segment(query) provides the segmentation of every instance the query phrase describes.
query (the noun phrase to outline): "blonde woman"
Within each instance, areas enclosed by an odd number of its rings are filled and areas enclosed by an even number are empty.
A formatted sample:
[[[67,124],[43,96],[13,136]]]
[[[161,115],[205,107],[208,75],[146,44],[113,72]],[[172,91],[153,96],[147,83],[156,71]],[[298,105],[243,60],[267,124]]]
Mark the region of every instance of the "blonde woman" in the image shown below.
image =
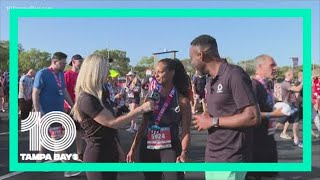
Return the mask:
[[[129,106],[130,111],[132,111],[139,106],[140,102],[141,83],[139,79],[137,77],[135,72],[131,71],[127,74],[127,78],[126,89],[128,98]],[[133,133],[137,132],[138,130],[136,119],[131,120],[131,124],[130,128],[127,129],[128,132]]]
[[[147,102],[136,108],[136,109],[125,115],[115,118],[112,106],[108,100],[109,93],[107,89],[103,86],[106,82],[107,77],[109,73],[108,66],[108,61],[104,59],[102,55],[92,54],[87,57],[83,62],[82,67],[79,73],[75,89],[76,101],[73,110],[74,117],[79,121],[81,126],[84,130],[84,135],[87,145],[84,154],[84,162],[118,162],[119,156],[119,150],[118,152],[119,145],[116,139],[117,129],[129,122],[134,118],[146,112],[153,110],[153,103]],[[86,175],[88,180],[100,180],[104,179],[113,180],[117,179],[117,172],[87,172]]]

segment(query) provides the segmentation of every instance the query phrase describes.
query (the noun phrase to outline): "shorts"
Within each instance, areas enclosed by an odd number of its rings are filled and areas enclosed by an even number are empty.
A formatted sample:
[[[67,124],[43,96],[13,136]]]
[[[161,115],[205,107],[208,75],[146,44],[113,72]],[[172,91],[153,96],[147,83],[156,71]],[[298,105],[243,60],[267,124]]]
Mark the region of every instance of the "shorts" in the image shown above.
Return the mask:
[[[9,87],[5,87],[4,90],[4,95],[7,96],[9,95]]]
[[[205,179],[208,180],[244,180],[247,172],[242,172],[226,171],[207,171],[209,172],[205,172]]]
[[[140,103],[140,97],[139,96],[132,98],[128,98],[128,103],[131,104],[133,103],[139,105]]]
[[[0,87],[0,97],[4,97],[4,91],[3,87]]]
[[[301,105],[299,108],[299,117],[302,121],[303,117],[303,109]]]
[[[301,112],[302,110],[300,107],[299,110],[295,112],[291,115],[290,116],[286,116],[278,118],[278,122],[282,124],[285,124],[287,122],[291,123],[289,124],[296,123],[300,122],[302,116]]]

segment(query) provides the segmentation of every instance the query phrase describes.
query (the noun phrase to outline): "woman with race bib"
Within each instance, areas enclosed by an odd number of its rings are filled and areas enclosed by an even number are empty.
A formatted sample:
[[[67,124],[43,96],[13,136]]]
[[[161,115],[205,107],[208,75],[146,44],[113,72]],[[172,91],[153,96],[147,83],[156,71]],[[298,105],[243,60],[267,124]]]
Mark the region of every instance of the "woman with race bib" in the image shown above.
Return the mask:
[[[166,58],[159,61],[156,68],[155,77],[159,85],[153,91],[149,92],[148,98],[155,101],[155,110],[149,114],[145,114],[140,128],[136,135],[130,150],[127,156],[127,162],[135,162],[135,156],[139,143],[140,145],[140,160],[143,162],[187,162],[187,152],[190,141],[191,108],[188,97],[188,81],[187,74],[182,63],[179,60]],[[184,172],[145,172],[144,175],[146,180],[161,180],[163,175],[165,180],[172,179],[184,180]],[[181,141],[179,137],[179,126],[182,125]]]

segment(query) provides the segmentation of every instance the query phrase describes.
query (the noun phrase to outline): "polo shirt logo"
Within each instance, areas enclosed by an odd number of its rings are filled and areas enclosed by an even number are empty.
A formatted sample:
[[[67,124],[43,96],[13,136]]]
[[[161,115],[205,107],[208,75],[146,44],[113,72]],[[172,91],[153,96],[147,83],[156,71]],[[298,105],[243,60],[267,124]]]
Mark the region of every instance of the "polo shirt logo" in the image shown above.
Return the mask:
[[[217,88],[218,88],[217,91],[217,93],[222,93],[223,91],[222,92],[223,88],[223,87],[221,83],[220,83]]]

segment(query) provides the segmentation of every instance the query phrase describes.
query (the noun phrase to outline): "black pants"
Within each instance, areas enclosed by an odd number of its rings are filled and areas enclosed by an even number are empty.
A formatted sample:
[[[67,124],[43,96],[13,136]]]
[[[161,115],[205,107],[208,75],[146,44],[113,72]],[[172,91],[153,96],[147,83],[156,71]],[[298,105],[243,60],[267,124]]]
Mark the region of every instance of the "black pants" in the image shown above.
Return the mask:
[[[111,142],[97,143],[93,143],[87,140],[87,144],[86,149],[84,153],[84,162],[93,162],[97,163],[108,162],[112,162],[114,163],[119,161],[119,159],[117,147],[115,141]],[[90,180],[117,180],[117,172],[86,172],[87,179]]]
[[[176,162],[176,158],[181,154],[181,143],[180,146],[176,145],[169,149],[155,150],[151,150],[146,148],[146,140],[145,143],[141,143],[140,150],[140,158],[141,162]],[[182,172],[144,172],[144,174],[145,180],[162,180],[162,177],[164,177],[164,180],[184,180],[184,173]],[[175,144],[177,143],[172,143]]]
[[[20,98],[18,99],[19,103],[19,108],[21,112],[20,118],[22,119],[26,119],[29,115],[29,114],[32,110],[32,102],[31,98],[30,100],[25,100],[24,98]]]

